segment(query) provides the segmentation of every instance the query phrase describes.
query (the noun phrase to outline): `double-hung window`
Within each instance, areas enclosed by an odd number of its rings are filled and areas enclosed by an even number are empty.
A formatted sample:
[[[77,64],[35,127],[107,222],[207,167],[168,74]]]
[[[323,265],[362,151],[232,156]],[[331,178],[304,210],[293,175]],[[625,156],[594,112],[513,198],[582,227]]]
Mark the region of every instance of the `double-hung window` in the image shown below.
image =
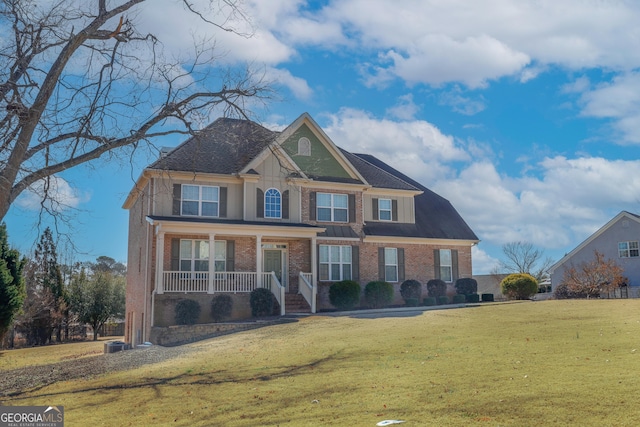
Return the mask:
[[[379,220],[384,221],[392,221],[392,203],[391,199],[378,199],[378,216]]]
[[[265,218],[281,218],[281,195],[280,191],[274,188],[271,188],[266,191],[264,196],[265,200],[264,205],[264,214]]]
[[[640,255],[639,245],[638,241],[627,241],[625,242],[619,242],[618,244],[619,258],[639,257]]]
[[[205,240],[180,240],[180,271],[206,272],[209,268],[209,241]]]
[[[181,210],[181,214],[187,216],[194,216],[219,217],[219,187],[215,186],[182,185]]]
[[[396,248],[384,248],[384,255],[385,281],[390,282],[398,282],[398,256]]]
[[[348,222],[348,195],[344,194],[321,193],[317,193],[317,220],[327,222]]]
[[[452,257],[450,249],[439,249],[440,265],[440,279],[446,282],[453,282],[452,261]]]
[[[347,280],[351,280],[352,276],[352,250],[351,246],[325,245],[319,245],[319,261],[320,267],[319,276],[320,280],[329,280],[334,281]]]

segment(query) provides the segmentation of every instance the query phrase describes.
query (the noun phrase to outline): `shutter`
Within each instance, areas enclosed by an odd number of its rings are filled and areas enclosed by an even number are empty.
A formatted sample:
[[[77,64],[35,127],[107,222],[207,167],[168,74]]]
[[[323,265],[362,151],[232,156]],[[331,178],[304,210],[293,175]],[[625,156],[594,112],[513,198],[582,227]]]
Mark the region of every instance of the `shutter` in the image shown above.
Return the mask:
[[[373,198],[372,201],[372,214],[373,220],[379,220],[379,213],[378,198]]]
[[[235,241],[231,240],[228,240],[226,244],[226,271],[235,271]]]
[[[174,184],[173,187],[173,197],[172,214],[175,215],[180,215],[181,211],[181,184]]]
[[[384,248],[379,246],[378,251],[378,276],[380,281],[385,281],[385,267]]]
[[[359,246],[355,246],[350,247],[352,248],[352,280],[356,282],[359,282],[360,278],[359,273]]]
[[[458,251],[456,250],[451,250],[452,266],[452,281],[455,283],[459,276],[458,267]]]
[[[405,268],[404,249],[402,248],[398,248],[397,251],[398,273],[398,281],[402,283],[405,279]]]
[[[440,271],[440,253],[438,249],[434,249],[434,277],[435,279],[439,279],[441,278]]]
[[[256,192],[256,214],[257,218],[264,218],[264,191],[257,187]]]
[[[355,199],[355,195],[353,194],[349,194],[348,197],[348,217],[349,215],[348,222],[351,223],[355,223],[356,221],[356,214]]]
[[[316,220],[316,192],[310,192],[309,197],[309,220],[314,221]]]
[[[227,194],[228,190],[227,187],[220,187],[219,190],[219,217],[224,218],[228,217],[227,216]]]
[[[316,248],[317,259],[315,260],[317,264],[317,274],[318,276],[317,281],[319,281],[321,280],[320,271],[320,246],[322,246],[318,244],[317,243]]]
[[[179,271],[180,269],[180,239],[171,239],[171,271]]]
[[[289,190],[287,190],[282,193],[282,206],[281,204],[282,210],[282,219],[289,219]]]
[[[396,200],[392,200],[392,221],[398,221],[398,201]]]

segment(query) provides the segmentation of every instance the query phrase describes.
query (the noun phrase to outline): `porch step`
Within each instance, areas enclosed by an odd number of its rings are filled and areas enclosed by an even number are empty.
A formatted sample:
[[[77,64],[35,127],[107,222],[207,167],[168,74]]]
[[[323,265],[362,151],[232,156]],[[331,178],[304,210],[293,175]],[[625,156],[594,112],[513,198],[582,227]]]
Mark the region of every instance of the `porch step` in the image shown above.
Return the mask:
[[[285,294],[285,308],[287,313],[311,313],[311,308],[305,299],[302,294]]]

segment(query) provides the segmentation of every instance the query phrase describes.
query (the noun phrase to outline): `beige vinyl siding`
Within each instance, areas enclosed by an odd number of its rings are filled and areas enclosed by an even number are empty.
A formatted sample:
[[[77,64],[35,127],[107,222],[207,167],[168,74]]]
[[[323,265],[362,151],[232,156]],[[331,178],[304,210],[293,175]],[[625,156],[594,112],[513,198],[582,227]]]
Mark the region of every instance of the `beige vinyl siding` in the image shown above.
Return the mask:
[[[415,212],[414,197],[405,197],[391,196],[377,195],[363,194],[364,212],[364,217],[365,221],[373,221],[373,213],[372,202],[374,198],[381,199],[387,199],[396,200],[398,208],[398,223],[415,223]]]

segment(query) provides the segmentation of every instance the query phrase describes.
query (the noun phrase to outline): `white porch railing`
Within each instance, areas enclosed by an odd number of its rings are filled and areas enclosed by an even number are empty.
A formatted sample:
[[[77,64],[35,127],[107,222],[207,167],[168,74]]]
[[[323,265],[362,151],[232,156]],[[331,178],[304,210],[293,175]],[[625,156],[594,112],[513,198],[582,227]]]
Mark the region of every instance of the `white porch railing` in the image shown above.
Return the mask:
[[[250,272],[215,272],[212,277],[206,272],[163,271],[162,293],[214,293],[218,292],[237,293],[248,293],[259,287],[263,287],[269,289],[273,293],[281,308],[281,315],[285,315],[285,288],[277,278],[274,272],[266,272],[262,273]]]
[[[312,277],[312,273],[306,273],[300,272],[299,277],[299,291],[304,297],[308,304],[310,305],[312,313],[316,313],[316,307],[317,287],[312,285],[313,281]]]

